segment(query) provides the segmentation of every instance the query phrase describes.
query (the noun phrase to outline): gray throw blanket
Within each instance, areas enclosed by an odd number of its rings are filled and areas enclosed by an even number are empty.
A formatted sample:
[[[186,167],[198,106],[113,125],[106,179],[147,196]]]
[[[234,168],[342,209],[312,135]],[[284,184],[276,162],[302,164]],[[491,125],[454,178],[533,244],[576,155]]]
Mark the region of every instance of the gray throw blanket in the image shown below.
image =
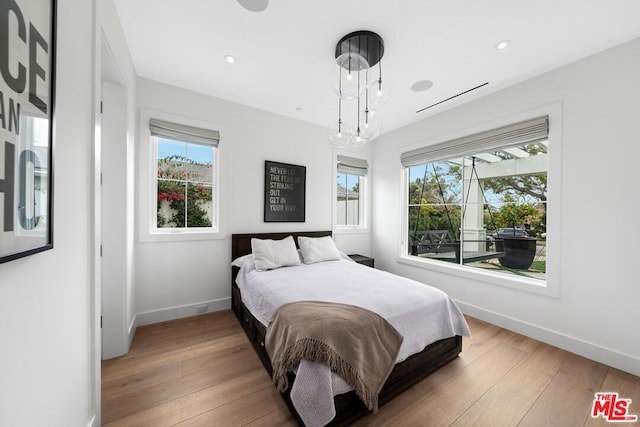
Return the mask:
[[[294,370],[302,359],[326,365],[347,382],[370,410],[378,411],[378,395],[394,366],[403,338],[385,319],[375,313],[360,307],[337,303],[304,301],[282,305],[276,312],[267,329],[266,338],[266,348],[271,359],[273,370],[273,381],[279,391],[285,392],[288,387],[287,372]]]

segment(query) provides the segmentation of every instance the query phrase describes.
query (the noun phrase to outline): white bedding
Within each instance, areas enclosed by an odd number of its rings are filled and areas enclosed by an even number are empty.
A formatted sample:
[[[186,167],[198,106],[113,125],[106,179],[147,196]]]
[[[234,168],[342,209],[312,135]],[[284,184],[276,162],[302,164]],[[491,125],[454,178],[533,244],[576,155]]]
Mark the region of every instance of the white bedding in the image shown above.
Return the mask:
[[[284,304],[297,301],[325,301],[357,305],[377,313],[383,317],[403,335],[404,339],[396,362],[400,362],[436,341],[457,335],[468,336],[469,330],[462,314],[454,302],[443,292],[430,286],[405,278],[358,264],[348,259],[300,265],[259,272],[249,256],[243,263],[236,280],[241,292],[243,302],[257,320],[267,326],[278,307]],[[319,401],[319,396],[309,391],[292,390],[291,397],[299,413],[307,425],[325,425],[336,413],[327,412],[327,405],[333,407],[333,402]],[[300,364],[294,389],[303,389],[297,382],[299,375],[307,383],[326,384],[331,373],[327,367],[310,362]],[[346,383],[333,377],[332,396],[348,390]],[[315,381],[309,381],[316,375],[323,376]],[[316,402],[307,402],[306,395]]]

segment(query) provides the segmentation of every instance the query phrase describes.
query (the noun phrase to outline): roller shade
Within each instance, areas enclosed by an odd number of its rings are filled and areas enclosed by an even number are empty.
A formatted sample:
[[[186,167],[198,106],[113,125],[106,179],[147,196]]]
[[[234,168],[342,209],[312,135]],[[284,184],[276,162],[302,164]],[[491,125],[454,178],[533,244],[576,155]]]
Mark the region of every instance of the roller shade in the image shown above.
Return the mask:
[[[211,145],[217,148],[220,136],[218,131],[206,129],[180,124],[178,124],[162,120],[151,118],[149,123],[151,135],[157,137],[177,140],[185,142]]]
[[[368,162],[363,159],[355,158],[342,155],[337,155],[337,169],[338,173],[344,173],[352,175],[363,176],[367,175],[368,171]]]
[[[517,146],[548,138],[548,116],[539,117],[456,139],[409,151],[401,154],[401,162],[404,167],[414,166],[430,162],[479,153],[496,149]]]

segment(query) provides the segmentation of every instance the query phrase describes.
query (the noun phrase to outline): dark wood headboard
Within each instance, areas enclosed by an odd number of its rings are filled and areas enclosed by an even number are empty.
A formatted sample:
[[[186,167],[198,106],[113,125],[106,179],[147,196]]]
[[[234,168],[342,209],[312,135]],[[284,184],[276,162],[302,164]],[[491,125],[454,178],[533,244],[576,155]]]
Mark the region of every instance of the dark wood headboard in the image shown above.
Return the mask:
[[[297,247],[297,236],[316,237],[332,236],[332,231],[304,231],[302,232],[289,232],[267,233],[256,233],[236,234],[232,234],[232,253],[231,259],[233,260],[241,256],[246,255],[251,253],[251,238],[279,240],[283,239],[290,235],[293,237]]]

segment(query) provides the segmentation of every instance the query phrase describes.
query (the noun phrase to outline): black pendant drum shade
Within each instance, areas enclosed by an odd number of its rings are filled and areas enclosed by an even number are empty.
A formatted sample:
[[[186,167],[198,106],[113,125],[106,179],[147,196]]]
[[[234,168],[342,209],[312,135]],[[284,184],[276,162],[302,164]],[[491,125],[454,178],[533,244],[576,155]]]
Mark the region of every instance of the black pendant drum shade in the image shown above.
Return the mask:
[[[362,56],[367,62],[370,68],[379,63],[384,53],[384,43],[381,37],[377,34],[371,31],[361,30],[345,35],[338,43],[336,47],[335,54],[336,61],[342,55],[346,53],[356,53]],[[341,67],[347,69],[349,64],[338,63]]]

